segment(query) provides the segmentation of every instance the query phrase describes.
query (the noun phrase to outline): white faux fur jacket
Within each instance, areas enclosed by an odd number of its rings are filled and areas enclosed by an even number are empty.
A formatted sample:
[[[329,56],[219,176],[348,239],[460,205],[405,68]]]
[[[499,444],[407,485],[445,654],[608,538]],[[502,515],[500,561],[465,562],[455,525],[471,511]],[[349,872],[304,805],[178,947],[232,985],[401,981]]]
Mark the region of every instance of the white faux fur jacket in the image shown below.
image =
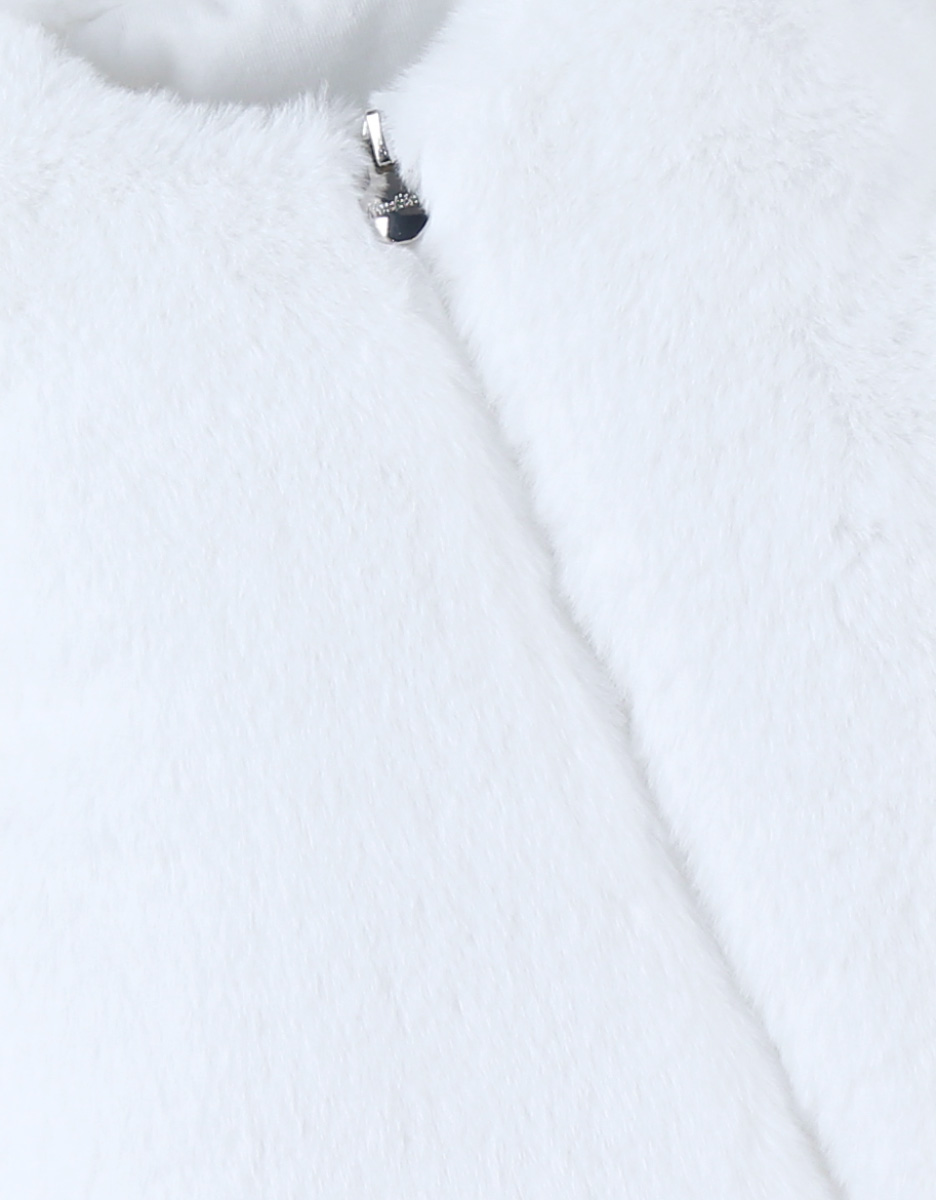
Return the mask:
[[[261,7],[171,6],[6,1],[0,39],[0,1194],[6,1200],[917,1200],[936,1198],[936,17],[929,0],[467,0],[453,6],[372,0]],[[358,101],[381,106],[401,165],[431,214],[413,248],[379,245],[360,203],[366,174]],[[121,80],[211,100],[294,96],[278,108],[204,104],[107,83],[73,49]]]

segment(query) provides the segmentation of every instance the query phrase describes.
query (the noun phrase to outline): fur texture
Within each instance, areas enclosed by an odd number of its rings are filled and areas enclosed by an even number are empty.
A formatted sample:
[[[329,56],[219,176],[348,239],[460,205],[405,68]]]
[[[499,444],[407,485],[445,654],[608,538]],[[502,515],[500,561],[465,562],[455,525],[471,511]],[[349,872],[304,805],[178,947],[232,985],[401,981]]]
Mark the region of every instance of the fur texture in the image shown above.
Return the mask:
[[[255,1200],[259,1197],[606,1197],[610,1200],[828,1200],[832,1192],[796,1124],[775,1057],[735,990],[692,905],[630,764],[614,701],[551,599],[549,565],[438,307],[411,257],[376,245],[359,207],[360,152],[346,136],[346,114],[304,103],[277,112],[205,110],[110,89],[36,33],[0,21],[0,579],[0,1195],[18,1200]],[[452,204],[440,194],[440,232]]]
[[[362,103],[369,92],[390,82],[403,68],[415,60],[451,6],[451,0],[71,0],[0,0],[0,10],[42,23],[109,76],[137,89],[162,85],[190,98],[265,101],[280,99],[302,90],[326,86],[333,93]]]
[[[930,4],[839,0],[566,4],[557,0],[466,0],[441,45],[385,103],[404,163],[417,168],[432,217],[424,248],[521,463],[559,561],[563,589],[629,704],[654,793],[727,949],[852,1200],[922,1200],[936,1195],[936,261],[935,245],[936,45]]]

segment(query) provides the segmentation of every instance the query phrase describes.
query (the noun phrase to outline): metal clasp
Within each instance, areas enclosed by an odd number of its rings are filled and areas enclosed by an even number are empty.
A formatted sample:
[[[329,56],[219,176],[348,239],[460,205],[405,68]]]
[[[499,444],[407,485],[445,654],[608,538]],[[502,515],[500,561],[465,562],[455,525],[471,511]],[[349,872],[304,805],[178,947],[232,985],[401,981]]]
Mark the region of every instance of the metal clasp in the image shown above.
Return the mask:
[[[381,113],[371,109],[365,115],[362,134],[372,159],[373,185],[365,208],[373,222],[378,235],[384,242],[399,243],[412,241],[421,233],[429,218],[418,195],[408,189],[400,176],[385,139]]]

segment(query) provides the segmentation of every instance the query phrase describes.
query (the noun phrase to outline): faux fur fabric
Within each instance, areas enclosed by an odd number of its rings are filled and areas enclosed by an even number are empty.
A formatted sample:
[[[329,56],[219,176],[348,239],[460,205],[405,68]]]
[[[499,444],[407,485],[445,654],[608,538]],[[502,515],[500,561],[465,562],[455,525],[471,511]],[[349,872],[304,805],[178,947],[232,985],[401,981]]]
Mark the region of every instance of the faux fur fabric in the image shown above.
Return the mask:
[[[416,59],[449,10],[452,0],[0,0],[0,10],[42,23],[109,76],[135,88],[162,86],[193,99],[268,101],[285,98],[301,90],[326,87],[331,94],[362,102],[369,92],[388,83]]]
[[[834,1193],[799,1125],[775,1055],[741,998],[694,906],[631,764],[615,698],[552,597],[550,570],[515,479],[438,304],[411,256],[377,245],[359,206],[362,158],[343,111],[302,102],[277,112],[201,109],[112,89],[34,30],[0,21],[0,958],[0,1195],[16,1200],[231,1200],[393,1197],[606,1197],[610,1200],[828,1200]],[[437,251],[454,216],[426,140],[426,181],[438,203]],[[748,920],[778,924],[764,904],[777,864],[769,859]],[[468,232],[480,261],[492,261],[476,236],[488,209],[481,193]],[[748,879],[737,837],[725,839],[724,866]],[[787,963],[793,931],[770,929]],[[563,403],[568,378],[559,371],[551,397]],[[505,346],[518,348],[523,329],[502,330]],[[562,260],[542,257],[546,285]],[[606,313],[597,305],[592,354]]]
[[[432,216],[424,248],[522,466],[559,563],[563,590],[628,702],[652,789],[729,956],[779,1050],[798,1097],[852,1200],[922,1200],[936,1195],[936,195],[936,42],[932,5],[904,0],[566,3],[560,0],[465,0],[444,40],[385,103],[404,164],[417,170]]]

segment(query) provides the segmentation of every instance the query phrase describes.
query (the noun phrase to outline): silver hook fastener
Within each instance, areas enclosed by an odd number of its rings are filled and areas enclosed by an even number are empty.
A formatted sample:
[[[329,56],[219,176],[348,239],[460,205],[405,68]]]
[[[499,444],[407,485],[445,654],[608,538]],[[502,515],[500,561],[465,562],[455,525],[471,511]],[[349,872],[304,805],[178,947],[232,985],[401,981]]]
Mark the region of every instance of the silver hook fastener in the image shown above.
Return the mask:
[[[389,151],[384,134],[381,113],[371,109],[365,115],[362,133],[372,161],[372,188],[366,204],[366,210],[381,240],[390,243],[404,243],[414,240],[423,230],[428,220],[428,216],[418,196],[407,188]]]

